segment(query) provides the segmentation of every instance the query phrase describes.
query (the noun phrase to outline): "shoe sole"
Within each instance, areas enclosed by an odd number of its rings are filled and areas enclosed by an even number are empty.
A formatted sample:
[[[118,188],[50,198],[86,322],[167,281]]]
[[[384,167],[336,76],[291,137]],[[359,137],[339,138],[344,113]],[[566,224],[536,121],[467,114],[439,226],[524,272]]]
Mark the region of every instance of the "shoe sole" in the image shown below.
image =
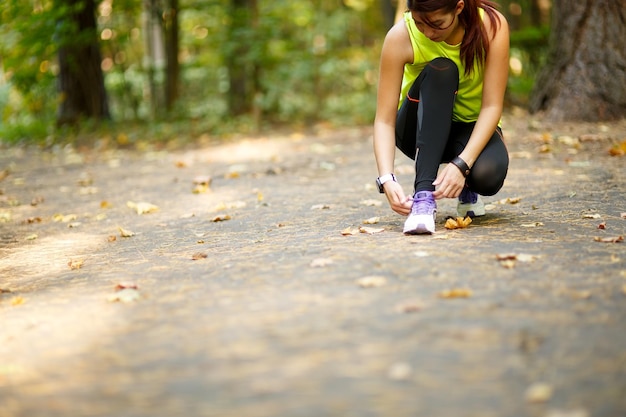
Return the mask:
[[[423,224],[418,224],[415,228],[411,230],[405,231],[404,232],[405,235],[413,235],[428,234],[432,234],[433,232],[429,230],[428,230],[427,226]]]

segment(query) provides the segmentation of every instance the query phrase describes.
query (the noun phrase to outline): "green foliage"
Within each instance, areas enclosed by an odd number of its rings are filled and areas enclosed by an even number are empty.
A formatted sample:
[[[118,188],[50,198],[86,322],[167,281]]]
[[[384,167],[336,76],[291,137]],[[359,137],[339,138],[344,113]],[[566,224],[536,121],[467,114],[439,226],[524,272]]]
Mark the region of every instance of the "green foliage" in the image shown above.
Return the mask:
[[[179,39],[181,72],[179,102],[170,113],[154,112],[153,103],[162,110],[164,98],[165,62],[158,59],[147,61],[147,30],[142,2],[134,0],[100,0],[97,18],[103,67],[110,108],[114,122],[121,125],[147,122],[152,126],[194,126],[193,132],[220,134],[261,129],[275,124],[304,126],[323,121],[339,125],[372,123],[374,114],[379,52],[386,30],[378,0],[313,0],[296,2],[284,0],[258,0],[258,10],[244,10],[236,15],[231,7],[233,0],[181,0],[179,13],[180,35]],[[50,141],[63,135],[54,127],[59,96],[56,91],[57,53],[66,35],[73,30],[65,17],[71,10],[57,0],[6,0],[0,15],[0,139],[46,138]],[[511,32],[511,56],[520,63],[521,71],[511,73],[508,97],[511,102],[523,104],[544,53],[547,30],[530,26]],[[230,79],[229,66],[235,63],[254,76],[252,112],[236,119],[229,112]],[[166,136],[165,129],[159,128],[149,134]],[[158,96],[150,97],[150,91],[156,91]],[[156,90],[149,88],[151,79]]]

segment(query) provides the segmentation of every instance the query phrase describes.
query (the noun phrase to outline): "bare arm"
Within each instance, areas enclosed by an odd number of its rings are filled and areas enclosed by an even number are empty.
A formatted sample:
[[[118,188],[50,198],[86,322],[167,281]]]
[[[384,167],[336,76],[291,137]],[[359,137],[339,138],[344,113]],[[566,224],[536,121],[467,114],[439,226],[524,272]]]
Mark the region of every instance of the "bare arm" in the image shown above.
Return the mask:
[[[395,126],[404,67],[406,63],[413,62],[413,51],[407,30],[403,20],[395,25],[388,33],[383,44],[381,53],[380,72],[378,87],[376,115],[374,123],[374,150],[379,176],[394,172],[395,146]],[[400,214],[408,215],[411,208],[411,203],[398,183],[390,181],[384,184],[385,193],[392,209]]]

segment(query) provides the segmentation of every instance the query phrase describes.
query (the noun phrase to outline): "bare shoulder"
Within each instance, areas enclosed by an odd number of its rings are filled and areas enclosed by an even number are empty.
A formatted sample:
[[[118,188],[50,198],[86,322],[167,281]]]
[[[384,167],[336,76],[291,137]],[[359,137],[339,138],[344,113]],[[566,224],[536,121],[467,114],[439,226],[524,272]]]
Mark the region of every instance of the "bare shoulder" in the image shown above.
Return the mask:
[[[483,19],[483,21],[488,33],[494,34],[494,37],[499,34],[504,33],[508,36],[508,23],[504,15],[498,10],[494,10],[495,20],[493,23],[491,19],[487,18]]]
[[[413,49],[409,35],[404,20],[401,20],[394,25],[388,32],[384,41],[382,53],[383,59],[391,59],[395,61],[401,61],[403,64],[408,63],[412,63],[413,59]]]

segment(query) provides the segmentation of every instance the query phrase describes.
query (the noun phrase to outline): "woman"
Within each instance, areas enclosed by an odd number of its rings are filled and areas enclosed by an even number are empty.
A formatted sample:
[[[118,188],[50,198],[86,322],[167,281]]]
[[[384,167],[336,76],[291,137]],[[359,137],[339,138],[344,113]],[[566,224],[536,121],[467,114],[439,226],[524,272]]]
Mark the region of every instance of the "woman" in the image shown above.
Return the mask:
[[[397,213],[408,216],[404,226],[404,234],[434,233],[437,199],[459,197],[457,209],[459,217],[485,215],[484,205],[478,195],[494,195],[502,187],[508,168],[508,156],[499,125],[508,75],[509,41],[508,25],[503,15],[496,10],[494,3],[483,0],[408,0],[403,20],[394,25],[387,35],[382,46],[376,116],[374,126],[374,149],[379,176],[377,182],[381,193],[385,193],[391,207]],[[415,160],[416,173],[413,197],[405,195],[393,172],[396,146],[405,154]],[[439,171],[440,163],[448,164]]]

